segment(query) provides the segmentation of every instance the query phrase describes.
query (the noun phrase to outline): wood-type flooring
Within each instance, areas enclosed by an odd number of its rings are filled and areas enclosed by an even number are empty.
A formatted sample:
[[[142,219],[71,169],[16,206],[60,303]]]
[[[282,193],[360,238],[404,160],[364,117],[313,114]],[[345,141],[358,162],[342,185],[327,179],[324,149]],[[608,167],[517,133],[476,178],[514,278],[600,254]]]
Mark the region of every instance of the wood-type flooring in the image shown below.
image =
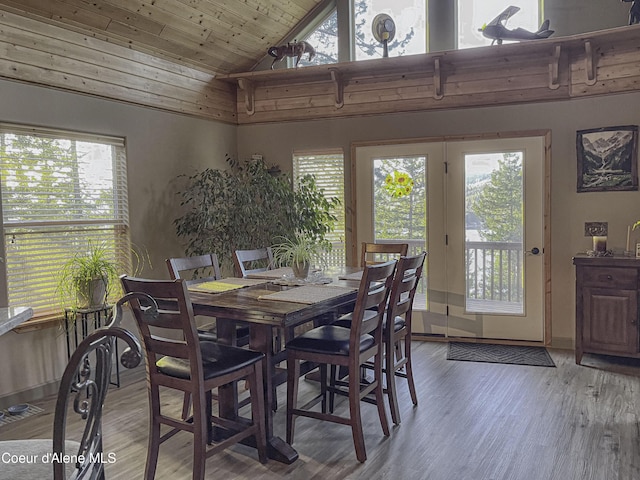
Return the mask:
[[[363,403],[362,411],[368,460],[362,464],[356,460],[349,427],[305,418],[297,419],[294,445],[300,458],[290,466],[271,460],[265,465],[258,464],[256,452],[241,444],[207,460],[206,479],[268,480],[281,478],[305,480],[325,479],[526,480],[640,480],[640,365],[638,361],[585,355],[582,367],[575,364],[573,351],[549,350],[558,368],[450,361],[446,360],[446,343],[414,342],[413,349],[419,404],[415,409],[411,403],[405,381],[399,383],[402,424],[392,427],[391,437],[383,437],[375,406]],[[107,479],[142,479],[147,447],[147,399],[143,368],[122,375],[122,388],[113,387],[107,398],[104,423],[104,450],[115,455],[115,462],[106,466]],[[180,433],[161,446],[157,480],[191,479],[191,435]],[[43,413],[0,427],[0,440],[24,438],[48,438],[51,434],[54,399],[48,398],[34,404],[45,409]],[[286,384],[278,387],[279,407],[274,418],[275,433],[285,438]],[[318,384],[302,379],[300,391],[301,400],[315,392]],[[181,396],[168,395],[164,402],[177,409],[181,407]],[[346,409],[346,399],[340,398],[337,411]]]

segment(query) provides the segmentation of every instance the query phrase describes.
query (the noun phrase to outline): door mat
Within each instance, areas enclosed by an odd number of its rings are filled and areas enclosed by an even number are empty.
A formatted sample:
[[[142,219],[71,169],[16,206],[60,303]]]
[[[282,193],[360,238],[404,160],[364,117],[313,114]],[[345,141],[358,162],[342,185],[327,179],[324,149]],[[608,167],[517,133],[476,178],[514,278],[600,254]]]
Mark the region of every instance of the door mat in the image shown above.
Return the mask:
[[[0,412],[4,413],[4,416],[1,416],[0,421],[0,426],[6,425],[40,413],[44,412],[44,409],[27,403],[28,408],[24,412],[17,414],[11,414],[8,409],[0,410]]]
[[[550,367],[556,366],[545,347],[522,346],[458,342],[450,342],[448,346],[447,360],[451,360],[496,363]]]

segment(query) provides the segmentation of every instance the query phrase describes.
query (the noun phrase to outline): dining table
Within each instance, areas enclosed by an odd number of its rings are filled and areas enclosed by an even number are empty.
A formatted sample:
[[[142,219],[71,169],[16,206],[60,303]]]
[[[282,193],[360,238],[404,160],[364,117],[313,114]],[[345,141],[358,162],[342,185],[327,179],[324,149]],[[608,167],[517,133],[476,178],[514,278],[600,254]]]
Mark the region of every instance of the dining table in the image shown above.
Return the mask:
[[[289,464],[297,459],[298,455],[293,447],[274,434],[274,387],[286,380],[286,371],[275,367],[286,358],[286,352],[278,348],[274,334],[278,331],[292,331],[295,327],[320,319],[329,319],[352,308],[355,303],[359,283],[356,269],[341,269],[326,277],[316,275],[309,279],[300,282],[285,268],[252,275],[248,278],[226,278],[189,288],[194,315],[215,317],[218,341],[231,345],[235,344],[236,326],[238,322],[249,325],[249,348],[263,353],[265,357],[263,364],[263,380],[265,400],[265,423],[269,458]],[[219,415],[224,418],[237,418],[239,409],[238,390],[235,384],[218,388]],[[246,443],[253,446],[253,438],[249,438]],[[314,367],[307,365],[307,371]]]

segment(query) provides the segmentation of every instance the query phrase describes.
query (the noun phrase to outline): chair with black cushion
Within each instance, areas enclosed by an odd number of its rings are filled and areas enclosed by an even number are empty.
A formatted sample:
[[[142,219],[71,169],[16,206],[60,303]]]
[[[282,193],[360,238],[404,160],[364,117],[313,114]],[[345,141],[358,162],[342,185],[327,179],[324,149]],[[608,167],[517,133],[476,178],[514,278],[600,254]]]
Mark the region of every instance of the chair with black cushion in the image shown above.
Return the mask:
[[[245,277],[253,273],[263,272],[274,268],[274,262],[273,253],[271,247],[266,247],[264,248],[241,250],[236,250],[234,256],[236,275],[240,277]]]
[[[2,462],[0,477],[13,480],[42,480],[52,478],[56,480],[104,479],[104,464],[100,458],[108,460],[109,456],[103,452],[102,416],[106,396],[110,385],[113,359],[116,339],[122,339],[128,346],[119,359],[124,367],[132,368],[138,365],[143,355],[137,339],[131,332],[117,326],[121,317],[116,316],[109,326],[93,331],[81,342],[71,356],[61,379],[55,408],[52,439],[12,440],[0,442],[0,456],[7,454],[21,454],[32,460],[21,462]],[[84,426],[80,431],[75,427],[69,427],[67,421],[74,413],[78,414],[78,419]],[[62,462],[65,455],[82,460],[78,462]],[[128,301],[128,297],[120,300],[118,306]],[[50,462],[42,460],[50,457]]]
[[[396,260],[401,256],[406,256],[408,252],[408,243],[374,243],[362,242],[361,251],[361,259],[360,266],[364,268],[367,265],[386,262],[392,260]]]
[[[418,255],[409,257],[401,257],[398,263],[392,287],[386,312],[383,333],[385,356],[384,367],[386,386],[386,391],[389,401],[392,419],[397,426],[400,422],[400,417],[395,377],[406,378],[413,405],[417,406],[418,402],[413,375],[411,356],[412,326],[411,319],[415,294],[422,275],[425,259],[428,253],[424,252]]]
[[[147,295],[147,299],[130,302],[144,344],[150,409],[149,443],[144,479],[150,480],[155,477],[160,445],[181,431],[193,433],[193,479],[204,479],[206,458],[248,437],[255,437],[259,460],[266,463],[266,450],[264,396],[262,390],[262,353],[205,340],[201,341],[196,330],[192,305],[188,299],[187,284],[182,280],[148,280],[122,276],[121,280],[125,291]],[[231,383],[247,379],[251,398],[251,419],[239,418],[233,420],[220,418],[213,415],[211,390]],[[160,395],[160,387],[190,394],[193,400],[193,417],[186,420],[169,415],[163,407]],[[168,431],[161,432],[162,425],[170,427]],[[149,314],[156,311],[155,304],[160,306],[156,314]],[[214,424],[219,431],[214,432]]]
[[[424,252],[418,255],[409,257],[400,257],[396,269],[383,324],[384,360],[383,371],[385,375],[385,392],[388,396],[392,419],[397,426],[400,422],[397,389],[395,381],[395,376],[407,379],[411,399],[414,405],[418,404],[412,368],[411,355],[412,328],[411,319],[415,294],[422,275],[425,258],[428,253]],[[349,328],[351,323],[351,315],[346,315],[335,321],[336,325]],[[374,369],[373,363],[368,362],[363,366],[367,369]],[[333,375],[330,380],[332,384],[341,383]],[[363,400],[374,403],[375,399],[370,396]],[[333,407],[333,396],[330,395],[330,412]],[[336,393],[344,393],[336,389]]]
[[[195,284],[222,279],[218,258],[215,253],[211,253],[195,256],[170,258],[166,260],[169,272],[172,279],[184,279],[188,287]],[[235,346],[241,346],[248,345],[249,337],[249,327],[246,325],[236,325],[236,332]],[[215,335],[215,328],[209,329],[201,329],[198,333],[211,333]]]
[[[287,359],[287,442],[292,444],[294,436],[294,425],[296,417],[303,416],[351,426],[357,459],[361,462],[366,461],[366,453],[360,408],[361,399],[372,393],[377,400],[377,408],[384,435],[390,435],[383,399],[382,366],[383,353],[382,346],[382,326],[384,314],[397,261],[380,264],[365,267],[359,288],[354,309],[351,315],[351,329],[333,324],[317,327],[293,339],[286,344]],[[337,416],[327,410],[327,399],[329,392],[327,381],[327,365],[347,367],[348,377],[349,417]],[[300,408],[296,405],[301,361],[310,361],[319,364],[321,389],[319,395]],[[371,358],[375,364],[373,381],[361,384],[360,368]],[[313,410],[317,403],[321,403],[321,411]]]
[[[172,279],[184,279],[187,286],[195,285],[199,283],[222,279],[218,258],[215,253],[201,255],[186,257],[176,257],[167,259],[166,261],[170,275]],[[249,342],[249,327],[246,325],[236,324],[235,329],[235,335],[233,344],[236,346],[246,346]],[[217,340],[216,333],[216,327],[214,326],[198,327],[198,333],[201,340]],[[185,394],[182,417],[184,419],[188,418],[190,414],[191,399],[189,394]],[[249,399],[245,399],[240,405],[247,404]],[[214,393],[213,398],[218,398]]]

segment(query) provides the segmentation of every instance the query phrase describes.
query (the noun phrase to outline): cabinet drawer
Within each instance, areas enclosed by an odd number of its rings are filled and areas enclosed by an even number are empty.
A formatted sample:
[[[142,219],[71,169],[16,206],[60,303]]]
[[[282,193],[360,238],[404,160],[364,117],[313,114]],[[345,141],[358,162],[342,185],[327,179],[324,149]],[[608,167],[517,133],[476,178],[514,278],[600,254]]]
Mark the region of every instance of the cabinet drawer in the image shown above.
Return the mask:
[[[591,267],[593,266],[584,266],[582,273],[582,281],[584,286],[593,287],[611,288],[628,289],[633,290],[637,289],[638,281],[638,271],[633,268]]]

